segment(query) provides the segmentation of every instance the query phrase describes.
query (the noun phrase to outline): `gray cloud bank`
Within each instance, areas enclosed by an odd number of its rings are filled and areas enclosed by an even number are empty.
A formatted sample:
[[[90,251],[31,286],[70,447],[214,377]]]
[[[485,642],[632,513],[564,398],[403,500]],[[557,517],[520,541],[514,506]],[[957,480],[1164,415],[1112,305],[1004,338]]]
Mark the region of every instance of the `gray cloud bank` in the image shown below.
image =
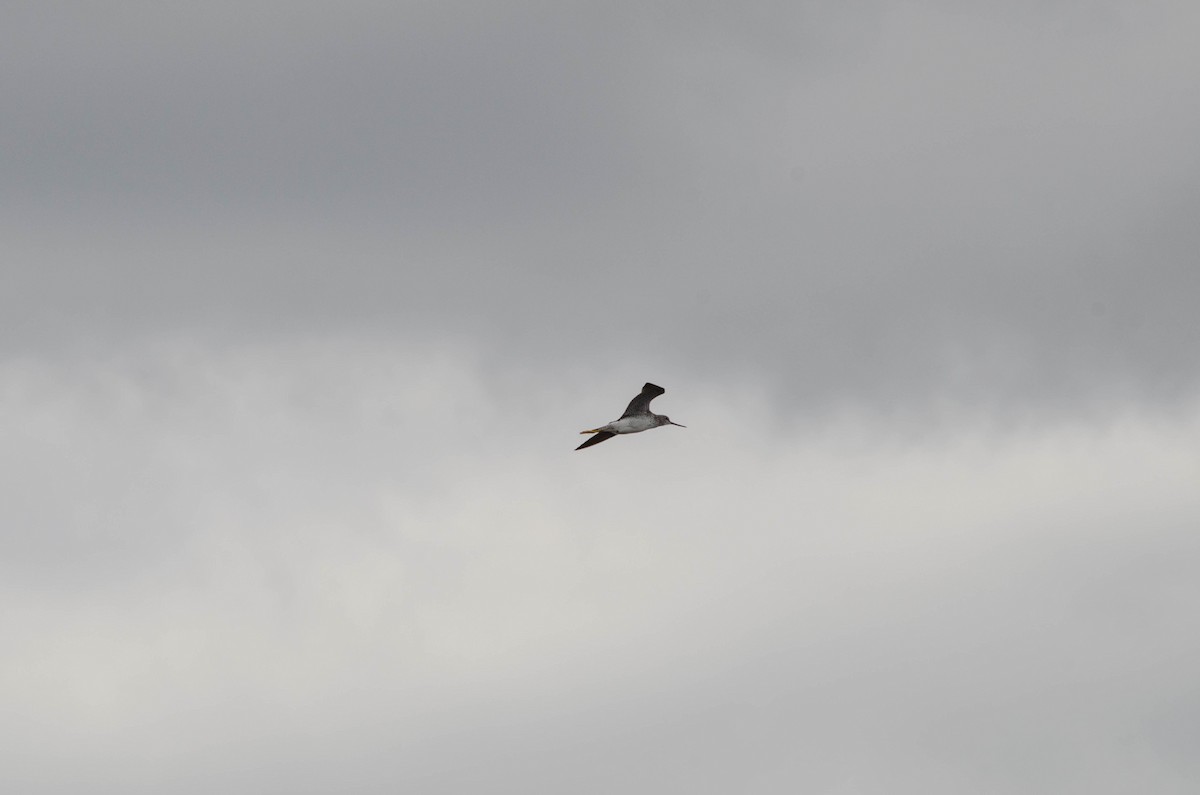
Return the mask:
[[[534,364],[580,356],[604,366],[651,345],[654,361],[729,377],[766,378],[790,409],[851,400],[881,408],[947,399],[992,408],[1107,406],[1132,400],[1176,402],[1196,393],[1198,326],[1196,104],[1195,10],[1187,3],[1055,5],[957,11],[937,4],[758,5],[733,12],[687,6],[609,6],[602,12],[523,5],[207,5],[187,11],[130,5],[80,11],[29,7],[6,26],[4,101],[10,112],[4,193],[8,282],[3,309],[8,351],[161,334],[316,332],[368,326],[390,335],[456,335]]]

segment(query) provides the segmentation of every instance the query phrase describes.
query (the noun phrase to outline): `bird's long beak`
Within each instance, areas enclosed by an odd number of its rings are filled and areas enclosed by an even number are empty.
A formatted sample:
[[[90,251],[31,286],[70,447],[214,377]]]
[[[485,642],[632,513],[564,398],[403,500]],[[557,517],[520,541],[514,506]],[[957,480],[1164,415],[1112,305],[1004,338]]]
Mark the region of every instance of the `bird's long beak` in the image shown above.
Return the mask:
[[[668,420],[669,424],[675,425],[679,427],[688,427]]]

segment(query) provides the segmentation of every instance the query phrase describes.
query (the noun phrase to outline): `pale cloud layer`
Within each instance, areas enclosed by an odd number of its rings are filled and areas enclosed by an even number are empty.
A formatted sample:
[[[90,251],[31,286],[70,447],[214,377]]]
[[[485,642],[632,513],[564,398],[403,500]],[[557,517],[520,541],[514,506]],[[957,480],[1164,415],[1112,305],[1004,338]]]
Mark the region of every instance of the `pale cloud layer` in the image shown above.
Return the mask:
[[[1045,793],[1192,792],[1200,782],[1200,644],[1196,640],[1200,459],[1200,301],[1196,7],[1190,3],[864,4],[615,4],[587,11],[520,4],[205,4],[187,9],[117,2],[80,8],[18,5],[0,33],[0,96],[8,113],[0,155],[0,599],[0,789],[24,792],[585,792]],[[579,430],[612,419],[646,379],[668,388],[654,406],[683,424],[573,453]]]
[[[1135,414],[1037,432],[964,427],[917,441],[858,416],[804,431],[771,429],[756,395],[659,398],[692,427],[613,441],[587,455],[569,456],[574,428],[608,407],[580,390],[573,404],[546,390],[538,425],[509,426],[527,397],[484,383],[482,369],[454,350],[403,350],[353,339],[210,356],[174,350],[105,361],[80,372],[14,365],[5,370],[8,515],[4,555],[4,732],[9,780],[63,792],[98,784],[120,791],[582,791],[775,791],[792,786],[832,792],[1123,792],[1136,785],[1167,792],[1193,782],[1198,644],[1190,628],[1200,597],[1195,581],[1199,413],[1162,421]],[[732,409],[749,419],[741,428],[722,421]]]

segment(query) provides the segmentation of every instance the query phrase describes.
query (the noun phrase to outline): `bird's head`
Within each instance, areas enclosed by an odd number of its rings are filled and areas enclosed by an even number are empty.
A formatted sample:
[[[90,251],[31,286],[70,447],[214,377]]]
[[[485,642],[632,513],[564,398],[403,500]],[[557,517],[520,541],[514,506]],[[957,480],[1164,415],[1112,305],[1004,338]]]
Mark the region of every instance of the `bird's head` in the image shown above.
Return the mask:
[[[655,415],[658,421],[659,425],[664,425],[668,424],[675,425],[678,427],[687,427],[673,422],[665,415]]]

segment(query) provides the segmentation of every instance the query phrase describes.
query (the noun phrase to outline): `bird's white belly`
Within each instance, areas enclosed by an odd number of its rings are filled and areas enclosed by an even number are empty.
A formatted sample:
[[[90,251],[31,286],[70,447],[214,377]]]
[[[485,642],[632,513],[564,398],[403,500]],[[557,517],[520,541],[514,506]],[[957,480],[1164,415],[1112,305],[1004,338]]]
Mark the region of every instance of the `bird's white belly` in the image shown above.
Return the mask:
[[[626,417],[612,422],[606,427],[609,432],[620,434],[635,433],[658,427],[652,417],[644,416],[634,416],[632,417]]]

